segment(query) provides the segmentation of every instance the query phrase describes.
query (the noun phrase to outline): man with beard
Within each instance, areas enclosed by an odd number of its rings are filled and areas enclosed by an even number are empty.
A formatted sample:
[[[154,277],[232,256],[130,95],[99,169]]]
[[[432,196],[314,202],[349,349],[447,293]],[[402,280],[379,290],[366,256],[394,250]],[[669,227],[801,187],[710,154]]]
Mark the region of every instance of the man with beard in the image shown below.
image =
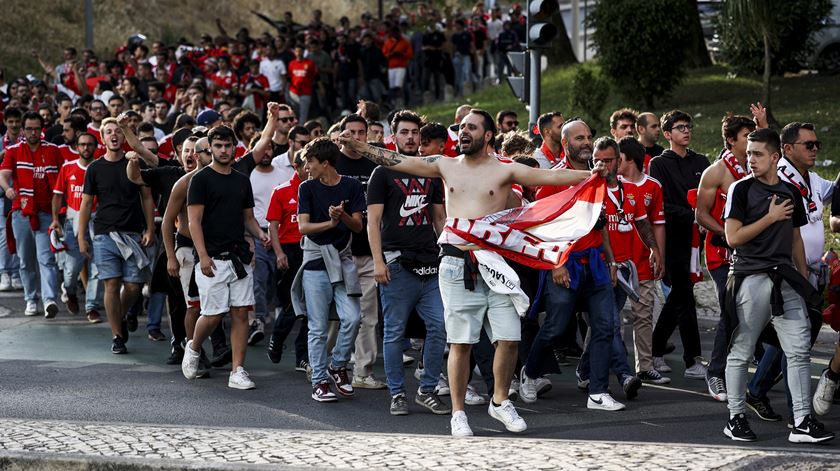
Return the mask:
[[[278,156],[288,151],[290,145],[288,141],[288,134],[291,128],[298,123],[294,110],[288,105],[284,104],[280,104],[277,113],[277,122],[273,138],[273,156]]]
[[[82,116],[76,115],[69,115],[62,123],[63,129],[62,136],[65,143],[58,146],[59,151],[62,155],[65,162],[72,162],[80,157],[77,147],[77,139],[82,133],[87,132],[85,120]],[[96,154],[96,148],[94,148],[94,154]]]
[[[7,238],[11,236],[11,229],[7,232],[7,209],[11,203],[4,195],[0,200],[0,291],[8,291],[14,289],[22,289],[22,283],[20,277],[19,260],[16,254],[10,253],[7,247]],[[21,130],[23,113],[19,108],[9,107],[4,110],[4,123],[6,127],[6,132],[0,140],[0,160],[4,156],[7,148],[25,140]]]
[[[635,134],[636,123],[638,119],[638,112],[628,108],[624,108],[614,111],[610,117],[610,133],[614,140],[618,141],[624,137],[629,136],[634,136]]]
[[[478,342],[482,325],[487,324],[490,338],[496,345],[493,368],[495,381],[494,393],[488,411],[491,416],[504,423],[507,430],[520,433],[528,427],[507,397],[517,358],[517,344],[520,339],[520,321],[510,296],[492,292],[480,276],[475,279],[472,291],[464,282],[472,277],[465,269],[465,255],[479,247],[461,241],[447,230],[441,239],[444,256],[439,267],[439,285],[444,306],[444,315],[448,340],[451,345],[448,368],[453,410],[451,424],[453,436],[472,436],[464,409],[464,401],[469,373],[469,359],[472,345]],[[378,164],[421,177],[441,177],[445,182],[445,197],[447,214],[451,218],[479,218],[505,209],[514,183],[525,186],[546,185],[573,185],[589,177],[589,171],[548,170],[534,169],[518,163],[504,163],[486,153],[488,143],[492,143],[496,132],[493,117],[483,110],[472,109],[460,123],[459,144],[463,155],[453,158],[430,157],[412,158],[356,141],[348,130],[342,133],[339,139],[349,152],[363,156]]]
[[[190,183],[187,196],[189,226],[199,263],[195,268],[195,279],[201,303],[201,315],[196,324],[193,338],[187,342],[182,363],[182,372],[188,380],[197,377],[202,342],[216,329],[225,313],[230,312],[233,359],[228,387],[236,389],[255,389],[255,385],[243,367],[247,345],[248,331],[248,307],[254,304],[253,278],[250,263],[252,255],[244,236],[246,229],[259,243],[268,244],[268,235],[262,231],[253,214],[253,197],[248,177],[232,169],[235,140],[234,132],[225,126],[220,126],[211,130],[208,136],[213,159],[212,163],[195,174]]]
[[[562,129],[565,122],[562,113],[556,111],[546,113],[540,116],[537,123],[538,129],[543,141],[541,146],[533,153],[532,157],[539,162],[541,168],[545,169],[554,167],[563,161],[564,154]]]
[[[105,308],[113,336],[111,352],[115,354],[127,353],[125,342],[128,337],[128,327],[125,315],[138,296],[146,277],[144,272],[149,263],[144,248],[154,244],[154,204],[150,189],[136,185],[129,180],[126,173],[128,162],[123,148],[127,123],[125,115],[121,115],[120,121],[112,118],[103,120],[102,137],[107,149],[105,156],[89,165],[85,177],[85,184],[80,211],[77,238],[81,254],[91,257],[91,245],[88,241],[87,232],[95,196],[97,203],[97,210],[93,222],[93,251],[94,261],[105,286]],[[138,145],[138,153],[151,153]]]
[[[551,282],[546,282],[546,318],[537,335],[520,376],[520,394],[524,402],[534,402],[538,396],[537,380],[545,368],[543,364],[546,351],[552,347],[554,341],[565,333],[575,312],[579,300],[585,303],[585,311],[589,313],[590,338],[588,346],[590,375],[587,408],[599,410],[614,411],[624,409],[624,405],[614,400],[607,390],[614,325],[614,303],[612,287],[615,283],[617,266],[610,246],[606,226],[594,228],[571,247],[567,263],[551,271]],[[557,167],[584,170],[589,167],[593,149],[591,128],[580,119],[564,123],[561,130],[562,144],[565,150],[565,158],[558,163]],[[536,195],[537,199],[542,199],[563,190],[568,186],[541,186]],[[622,381],[626,392],[628,386],[636,386],[625,382],[631,378],[625,377]]]
[[[67,162],[61,168],[53,191],[52,208],[52,221],[50,228],[58,233],[63,239],[67,248],[64,266],[64,287],[67,294],[66,308],[70,313],[77,314],[79,310],[77,294],[79,277],[84,267],[88,266],[88,276],[86,289],[85,310],[87,320],[91,323],[101,323],[99,311],[102,307],[102,297],[95,263],[90,263],[80,251],[76,238],[77,228],[86,171],[93,159],[97,146],[96,137],[85,131],[73,138],[79,157],[75,160]],[[63,201],[66,201],[67,208],[65,222],[61,225],[59,212]]]
[[[187,307],[185,321],[185,329],[186,339],[191,339],[199,316],[199,298],[194,279],[195,273],[194,245],[191,236],[186,201],[189,184],[196,171],[210,164],[211,154],[209,143],[205,137],[195,141],[193,153],[183,160],[188,173],[178,180],[173,187],[164,215],[162,226],[162,237],[167,256],[167,271],[171,277],[179,279]],[[272,133],[268,131],[270,126],[275,126],[272,116],[275,116],[280,105],[276,103],[268,103],[268,120],[259,140],[251,152],[245,155],[232,165],[235,170],[247,175],[256,167],[255,157],[262,160],[264,156],[269,154]],[[212,365],[220,368],[232,360],[232,353],[226,342],[225,333],[220,323],[211,336],[213,351]],[[184,352],[179,339],[173,337],[172,354],[167,364],[179,364]],[[204,371],[199,371],[197,376],[203,376]]]
[[[0,186],[5,192],[5,196],[12,201],[11,226],[20,263],[20,270],[26,304],[25,315],[33,316],[38,313],[37,299],[42,298],[46,319],[54,318],[58,311],[56,300],[58,288],[58,272],[55,258],[50,249],[50,237],[48,231],[51,220],[52,189],[63,161],[57,146],[41,140],[44,119],[37,112],[26,112],[22,118],[25,141],[7,148],[0,169]]]
[[[657,143],[661,133],[660,121],[655,114],[648,112],[644,112],[639,115],[636,122],[636,132],[639,141],[645,148],[646,156],[644,164],[644,169],[645,173],[649,173],[649,167],[651,159],[662,154],[665,149]]]
[[[415,176],[380,166],[373,171],[368,188],[368,232],[374,264],[374,278],[378,284],[384,322],[384,335],[383,346],[386,377],[391,398],[390,414],[395,415],[408,415],[402,355],[406,328],[411,312],[415,309],[427,328],[423,351],[423,371],[414,402],[428,409],[435,414],[450,414],[451,408],[440,400],[435,390],[443,365],[443,353],[446,341],[444,328],[443,307],[438,286],[436,232],[440,234],[445,216],[441,183],[439,179]],[[417,157],[422,119],[415,112],[404,110],[396,113],[392,122],[397,149],[403,156]]]

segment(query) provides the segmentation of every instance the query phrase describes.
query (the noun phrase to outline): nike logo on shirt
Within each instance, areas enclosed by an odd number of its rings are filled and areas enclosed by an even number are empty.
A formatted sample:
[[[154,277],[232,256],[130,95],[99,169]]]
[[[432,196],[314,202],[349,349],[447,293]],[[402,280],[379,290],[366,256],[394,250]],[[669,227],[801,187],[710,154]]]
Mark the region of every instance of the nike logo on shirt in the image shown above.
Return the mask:
[[[406,209],[404,206],[400,207],[399,212],[400,216],[404,218],[412,215],[424,209],[428,204],[429,203],[425,203],[417,207],[409,209]]]

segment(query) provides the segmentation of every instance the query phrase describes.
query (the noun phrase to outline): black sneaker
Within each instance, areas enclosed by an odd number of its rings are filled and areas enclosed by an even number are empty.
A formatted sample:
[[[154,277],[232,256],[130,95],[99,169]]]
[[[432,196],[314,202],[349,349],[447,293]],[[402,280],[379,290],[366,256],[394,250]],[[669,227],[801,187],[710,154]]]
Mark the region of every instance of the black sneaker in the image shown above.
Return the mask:
[[[247,340],[248,346],[253,346],[258,344],[259,342],[263,340],[265,336],[264,331],[263,323],[259,320],[255,320],[250,323],[248,342]]]
[[[268,357],[272,363],[276,364],[280,362],[282,357],[283,347],[282,343],[273,335],[272,335],[269,340],[268,348],[267,353]]]
[[[127,342],[129,338],[129,333],[128,324],[125,318],[123,318],[121,325],[121,335],[120,335],[123,341],[123,342]]]
[[[554,357],[558,366],[571,366],[571,362],[568,359],[565,353],[564,353],[559,349],[554,349],[553,351]]]
[[[160,329],[153,329],[149,331],[148,332],[148,339],[152,341],[165,341],[167,338],[162,332]]]
[[[136,315],[132,315],[130,314],[126,316],[126,320],[127,328],[129,332],[134,332],[137,330],[138,326],[138,319]]]
[[[820,443],[829,441],[835,438],[835,434],[824,430],[824,425],[810,414],[804,418],[799,426],[795,426],[791,431],[788,440],[794,443]]]
[[[391,397],[391,402],[389,411],[391,415],[400,416],[409,414],[408,404],[404,393],[400,393]]]
[[[627,399],[633,399],[637,397],[639,389],[642,387],[642,381],[638,377],[634,376],[625,376],[622,382],[622,386],[625,393]]]
[[[183,362],[184,350],[181,348],[172,348],[171,353],[166,362],[167,365],[179,365]]]
[[[415,399],[415,403],[426,408],[436,415],[446,415],[451,413],[451,407],[445,404],[434,391],[424,393],[418,389]]]
[[[756,440],[757,438],[755,434],[751,429],[744,413],[742,413],[737,415],[728,421],[723,431],[724,435],[735,441],[740,441],[751,442]]]
[[[763,399],[757,398],[747,391],[746,396],[746,404],[762,420],[775,422],[782,420],[782,416],[776,413],[771,407],[769,401],[765,398]]]
[[[115,336],[112,341],[112,345],[111,350],[113,354],[127,354],[127,349],[124,340],[119,336]]]
[[[300,372],[307,372],[309,368],[309,364],[307,360],[302,360],[298,362],[296,368],[295,366],[295,371]]]
[[[232,352],[229,346],[224,346],[217,349],[214,348],[214,355],[211,361],[211,365],[218,368],[222,367],[226,365],[232,361]]]

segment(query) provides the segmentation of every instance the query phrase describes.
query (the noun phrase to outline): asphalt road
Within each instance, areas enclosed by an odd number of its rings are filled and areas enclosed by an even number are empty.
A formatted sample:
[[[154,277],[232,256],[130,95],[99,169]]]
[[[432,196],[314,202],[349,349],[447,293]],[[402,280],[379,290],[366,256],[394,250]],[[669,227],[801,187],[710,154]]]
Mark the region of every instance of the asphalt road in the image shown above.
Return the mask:
[[[271,364],[265,355],[266,342],[249,348],[246,366],[259,388],[247,392],[227,388],[227,369],[214,369],[211,379],[184,380],[179,367],[165,365],[169,343],[147,341],[142,326],[128,341],[129,355],[111,355],[109,329],[105,324],[89,325],[84,319],[61,312],[55,320],[24,317],[20,293],[0,293],[0,418],[235,427],[261,427],[294,430],[329,430],[448,435],[448,416],[435,416],[412,404],[410,416],[393,417],[388,413],[389,399],[387,391],[357,390],[356,397],[330,404],[318,404],[309,397],[311,390],[302,373],[294,372],[291,349],[279,365]],[[535,404],[516,404],[528,424],[527,437],[584,440],[600,440],[707,445],[732,445],[721,433],[728,415],[725,405],[709,398],[704,381],[683,379],[679,363],[679,337],[674,337],[678,350],[670,357],[672,384],[665,386],[644,386],[637,400],[625,401],[621,392],[613,396],[627,404],[627,410],[612,413],[585,409],[586,395],[576,388],[572,367],[565,367],[565,374],[551,376],[555,387]],[[788,431],[784,422],[765,423],[752,416],[751,425],[760,438],[755,447],[814,450],[814,447],[796,447],[786,441]],[[479,405],[467,409],[472,427],[479,436],[511,436]],[[825,329],[815,349],[813,364],[814,385],[829,356],[836,334]],[[712,319],[702,319],[703,353],[710,352],[714,332]],[[840,405],[823,419],[827,429],[840,432]],[[771,394],[772,405],[784,415],[784,393],[779,385]],[[816,449],[826,452],[840,452],[840,441]],[[416,389],[412,366],[407,372],[408,390]],[[485,390],[480,378],[474,382],[481,393]],[[377,375],[383,378],[381,359],[377,366]],[[620,391],[615,378],[611,378],[613,391]]]

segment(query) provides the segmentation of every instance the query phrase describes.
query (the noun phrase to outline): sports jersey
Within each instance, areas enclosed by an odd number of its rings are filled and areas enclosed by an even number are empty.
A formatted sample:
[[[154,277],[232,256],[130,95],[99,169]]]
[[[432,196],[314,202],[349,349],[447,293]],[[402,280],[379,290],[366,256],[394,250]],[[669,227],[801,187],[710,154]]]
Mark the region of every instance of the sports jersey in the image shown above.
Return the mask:
[[[614,257],[617,262],[623,262],[635,259],[635,255],[639,250],[639,244],[643,244],[635,227],[635,221],[646,219],[647,215],[638,187],[628,182],[619,182],[615,188],[608,188],[607,196],[604,201],[604,212],[607,222],[607,228]]]
[[[651,225],[665,225],[663,194],[661,184],[655,179],[645,174],[641,180],[633,183],[637,188],[639,197],[643,203],[648,220]],[[650,280],[654,280],[654,274],[649,260],[650,250],[644,242],[640,240],[640,244],[636,245],[636,251],[633,259],[636,266],[640,281]]]
[[[299,231],[297,215],[298,203],[297,204],[298,192],[301,181],[296,172],[290,180],[276,187],[272,192],[266,216],[267,221],[278,221],[278,238],[280,244],[299,243],[302,237]]]
[[[80,210],[81,203],[84,186],[85,175],[87,168],[80,165],[77,161],[71,161],[64,164],[59,171],[53,193],[64,196],[68,207],[76,211]],[[91,212],[95,211],[95,200]]]

